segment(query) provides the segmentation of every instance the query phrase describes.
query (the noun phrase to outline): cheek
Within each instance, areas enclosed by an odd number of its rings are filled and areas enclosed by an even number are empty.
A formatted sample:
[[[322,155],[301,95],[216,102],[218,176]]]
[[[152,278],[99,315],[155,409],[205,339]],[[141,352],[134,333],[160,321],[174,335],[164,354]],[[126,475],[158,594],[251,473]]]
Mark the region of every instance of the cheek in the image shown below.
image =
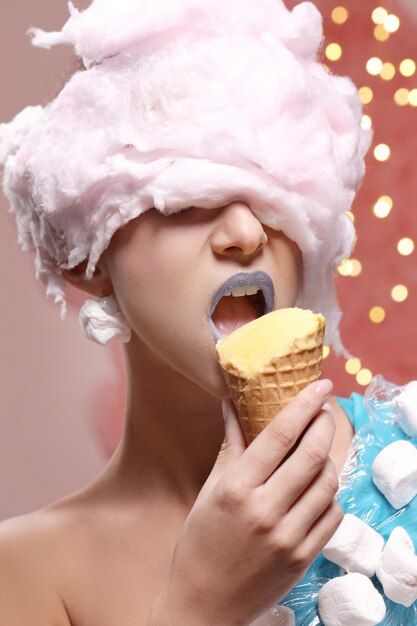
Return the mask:
[[[273,242],[273,252],[277,269],[278,285],[276,296],[276,304],[277,308],[282,308],[291,307],[295,305],[302,284],[303,268],[303,264],[301,252],[296,244],[289,240],[280,238]]]
[[[137,334],[141,336],[155,336],[172,326],[173,321],[187,306],[187,290],[183,287],[189,283],[188,275],[190,262],[187,263],[184,247],[181,254],[173,243],[173,238],[166,239],[159,237],[156,244],[155,238],[146,238],[146,233],[141,237],[137,237],[127,245],[120,244],[117,249],[113,251],[108,266],[115,294],[122,311],[130,324]]]
[[[155,311],[158,299],[162,296],[167,278],[164,266],[159,267],[151,255],[137,253],[130,255],[124,253],[117,258],[111,268],[111,277],[116,297],[122,310],[129,321],[138,316],[149,315],[148,309]]]

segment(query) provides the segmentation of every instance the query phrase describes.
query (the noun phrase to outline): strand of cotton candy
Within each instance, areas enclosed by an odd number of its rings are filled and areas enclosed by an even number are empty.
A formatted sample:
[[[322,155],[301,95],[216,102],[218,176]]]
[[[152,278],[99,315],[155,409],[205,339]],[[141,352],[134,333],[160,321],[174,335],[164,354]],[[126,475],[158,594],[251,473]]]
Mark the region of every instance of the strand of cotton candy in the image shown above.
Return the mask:
[[[377,576],[383,586],[385,595],[393,601],[409,608],[417,599],[417,559],[413,542],[411,538],[404,528],[399,526],[394,528],[389,537],[376,570]]]
[[[335,270],[342,259],[349,256],[354,240],[354,228],[347,213],[364,172],[364,155],[370,143],[370,135],[361,129],[361,107],[356,88],[349,79],[331,75],[315,60],[322,38],[321,16],[312,4],[304,2],[290,12],[280,0],[178,0],[174,3],[169,0],[96,0],[81,14],[71,6],[71,17],[60,33],[34,32],[34,43],[48,47],[57,43],[71,43],[89,69],[76,73],[53,102],[45,107],[28,107],[10,123],[0,127],[0,162],[5,164],[4,188],[16,217],[19,240],[24,248],[36,250],[36,273],[65,315],[65,281],[60,272],[88,259],[86,278],[92,277],[96,263],[117,229],[153,207],[168,215],[193,205],[210,209],[238,200],[246,201],[261,222],[288,235],[302,250],[305,280],[296,305],[322,312],[326,318],[326,341],[345,353],[338,331],[341,316],[333,284]]]
[[[373,585],[370,579],[361,573],[349,573],[344,576],[337,577],[330,580],[321,587],[318,596],[318,606],[319,614],[324,626],[376,626],[385,618],[386,608],[383,598]]]

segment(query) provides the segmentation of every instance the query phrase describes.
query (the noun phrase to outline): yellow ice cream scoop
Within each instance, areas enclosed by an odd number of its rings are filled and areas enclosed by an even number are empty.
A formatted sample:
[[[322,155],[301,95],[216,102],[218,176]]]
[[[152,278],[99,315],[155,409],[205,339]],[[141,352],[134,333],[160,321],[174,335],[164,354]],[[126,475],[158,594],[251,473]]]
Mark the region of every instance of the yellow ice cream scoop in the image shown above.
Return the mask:
[[[309,310],[297,308],[286,308],[274,311],[248,323],[218,341],[216,347],[220,364],[224,372],[247,442],[251,442],[274,416],[303,388],[320,377],[325,326],[325,318],[320,313],[316,314]]]

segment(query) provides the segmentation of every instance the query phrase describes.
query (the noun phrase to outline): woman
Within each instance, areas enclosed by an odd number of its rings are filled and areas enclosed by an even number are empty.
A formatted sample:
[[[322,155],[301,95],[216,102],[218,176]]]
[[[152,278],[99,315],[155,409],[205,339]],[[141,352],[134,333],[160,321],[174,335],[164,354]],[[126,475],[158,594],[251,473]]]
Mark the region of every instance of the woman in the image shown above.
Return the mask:
[[[36,44],[72,43],[87,69],[74,75],[49,107],[30,107],[1,129],[1,158],[5,165],[5,186],[17,219],[21,244],[35,249],[37,274],[65,313],[64,287],[67,281],[99,299],[99,304],[84,306],[81,319],[86,336],[105,343],[112,334],[124,340],[128,378],[128,403],[123,438],[104,472],[86,488],[42,509],[2,523],[0,614],[11,624],[184,625],[250,624],[278,601],[297,583],[337,528],[344,514],[333,496],[354,432],[347,415],[331,393],[331,381],[321,380],[302,391],[247,449],[216,358],[215,338],[259,315],[248,297],[226,296],[217,304],[213,298],[224,282],[260,288],[267,282],[272,290],[272,309],[297,305],[322,311],[327,317],[328,341],[343,351],[338,331],[339,313],[333,287],[333,272],[353,245],[354,229],[346,214],[363,174],[363,157],[370,139],[360,128],[361,108],[354,86],[346,79],[333,78],[315,59],[322,35],[320,15],[308,2],[289,12],[279,1],[209,2],[203,7],[191,0],[176,3],[96,0],[82,15],[75,10],[60,33],[34,32]]]

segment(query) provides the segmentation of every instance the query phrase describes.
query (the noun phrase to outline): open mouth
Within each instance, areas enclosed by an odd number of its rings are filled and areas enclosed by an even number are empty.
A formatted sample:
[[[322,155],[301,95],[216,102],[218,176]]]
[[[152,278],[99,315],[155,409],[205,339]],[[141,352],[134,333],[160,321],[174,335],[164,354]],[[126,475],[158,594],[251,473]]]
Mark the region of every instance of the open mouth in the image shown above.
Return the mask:
[[[273,283],[269,275],[261,271],[249,273],[238,273],[226,281],[218,290],[213,300],[210,318],[210,323],[216,343],[221,336],[227,335],[247,323],[256,319],[273,310],[274,306],[274,288]]]
[[[211,317],[215,327],[221,335],[225,335],[229,334],[234,330],[247,323],[262,316],[265,312],[265,299],[261,290],[258,290],[255,294],[238,296],[231,295],[223,296],[218,303]]]

